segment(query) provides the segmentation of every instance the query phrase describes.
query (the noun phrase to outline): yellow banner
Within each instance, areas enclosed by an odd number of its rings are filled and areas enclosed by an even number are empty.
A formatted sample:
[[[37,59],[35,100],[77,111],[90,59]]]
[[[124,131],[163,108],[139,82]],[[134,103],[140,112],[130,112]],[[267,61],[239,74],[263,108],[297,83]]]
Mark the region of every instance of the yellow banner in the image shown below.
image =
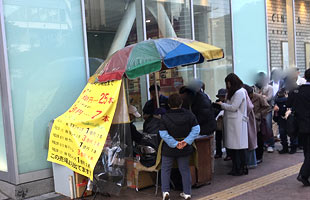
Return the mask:
[[[93,170],[100,156],[108,134],[114,115],[118,100],[122,80],[118,81],[113,81],[101,84],[94,84],[88,83],[77,100],[69,110],[59,117],[55,119],[50,135],[48,156],[47,160],[67,167],[78,173],[86,176],[93,180]]]

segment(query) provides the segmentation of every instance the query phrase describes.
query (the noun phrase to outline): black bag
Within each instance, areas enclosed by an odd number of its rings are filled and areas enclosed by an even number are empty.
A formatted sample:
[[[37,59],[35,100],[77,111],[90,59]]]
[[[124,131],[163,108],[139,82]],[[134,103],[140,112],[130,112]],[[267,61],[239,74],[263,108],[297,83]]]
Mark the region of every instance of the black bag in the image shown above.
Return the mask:
[[[295,113],[293,110],[292,112],[288,117],[286,122],[286,126],[287,132],[289,137],[293,137],[298,135],[298,126],[296,118]]]

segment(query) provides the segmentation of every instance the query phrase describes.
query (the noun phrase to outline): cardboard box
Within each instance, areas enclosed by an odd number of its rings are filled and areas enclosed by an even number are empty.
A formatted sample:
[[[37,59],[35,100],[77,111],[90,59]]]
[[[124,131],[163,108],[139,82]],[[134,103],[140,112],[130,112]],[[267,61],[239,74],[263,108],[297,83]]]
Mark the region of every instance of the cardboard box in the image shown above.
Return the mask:
[[[76,182],[75,187],[76,195],[75,197],[77,198],[90,196],[92,193],[92,191],[89,191],[87,189],[83,196],[83,193],[85,190],[87,186],[88,182],[88,178],[85,176],[81,175],[77,173],[75,173],[75,184]]]
[[[156,174],[155,172],[151,172],[141,171],[139,172],[136,168],[137,162],[132,160],[127,160],[126,164],[127,168],[127,176],[126,174],[127,182],[127,187],[129,187],[135,189],[142,189],[147,187],[154,186],[156,183]]]

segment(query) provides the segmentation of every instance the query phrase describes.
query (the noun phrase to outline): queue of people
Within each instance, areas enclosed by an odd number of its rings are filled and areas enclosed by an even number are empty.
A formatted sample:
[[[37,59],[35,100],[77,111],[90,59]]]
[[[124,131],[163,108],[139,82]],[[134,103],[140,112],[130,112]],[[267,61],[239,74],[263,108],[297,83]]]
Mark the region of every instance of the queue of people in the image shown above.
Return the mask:
[[[204,84],[200,81],[196,81],[189,85],[181,87],[178,94],[173,94],[168,97],[159,94],[159,109],[156,98],[154,85],[150,87],[151,99],[145,105],[143,109],[143,116],[145,120],[143,131],[158,134],[158,143],[162,138],[163,144],[161,151],[162,157],[161,176],[163,199],[169,200],[171,167],[176,159],[182,178],[183,192],[179,195],[185,199],[191,199],[191,178],[189,164],[189,158],[195,149],[191,145],[199,135],[210,135],[215,132],[216,145],[215,158],[221,158],[223,154],[223,146],[226,151],[225,161],[232,160],[232,168],[228,174],[234,176],[240,176],[249,174],[248,168],[252,168],[263,162],[264,148],[271,154],[274,150],[275,140],[272,127],[273,121],[277,123],[282,146],[279,154],[296,153],[298,145],[298,137],[301,137],[305,156],[305,161],[297,179],[305,185],[310,186],[308,179],[310,175],[309,171],[310,163],[310,70],[306,71],[305,76],[306,80],[302,86],[298,87],[297,83],[299,71],[295,71],[293,75],[281,78],[280,70],[272,71],[272,79],[270,84],[265,73],[258,73],[255,85],[251,86],[244,84],[236,74],[232,73],[225,78],[226,89],[222,88],[218,92],[216,101],[212,103],[210,98],[204,91]],[[289,135],[287,131],[287,119],[291,112],[299,122],[298,134]],[[140,142],[142,138],[134,127],[130,127],[135,134],[131,137],[135,142]],[[140,115],[134,107],[130,106],[129,111],[131,118],[140,117]],[[290,136],[290,146],[288,142],[288,136]],[[160,87],[156,86],[159,93]]]

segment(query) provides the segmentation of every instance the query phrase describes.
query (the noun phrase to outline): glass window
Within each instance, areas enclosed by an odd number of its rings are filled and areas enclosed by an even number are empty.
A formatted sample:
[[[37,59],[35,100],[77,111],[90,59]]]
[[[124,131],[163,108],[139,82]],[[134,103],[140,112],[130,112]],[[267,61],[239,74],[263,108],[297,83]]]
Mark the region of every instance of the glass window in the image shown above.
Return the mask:
[[[309,48],[310,28],[310,24],[309,20],[310,14],[309,15],[310,5],[310,1],[300,0],[295,0],[295,11],[294,15],[295,19],[295,26],[296,36],[295,38],[296,42],[295,46],[297,67],[300,69],[302,76],[304,70],[309,68]]]
[[[160,38],[178,37],[192,39],[191,33],[190,8],[189,0],[178,1],[172,0],[165,1],[161,0],[150,0],[146,2],[145,6],[146,14],[146,30],[147,38],[155,39]],[[187,67],[180,67],[169,70],[158,72],[156,74],[156,81],[161,87],[161,91],[164,95],[168,96],[172,93],[177,92],[181,85],[186,85],[194,78],[193,69],[192,65]],[[154,75],[150,75],[150,85],[155,83],[154,79]]]
[[[4,16],[11,84],[11,89],[15,130],[19,173],[25,173],[50,168],[51,164],[46,161],[47,155],[46,143],[47,139],[47,126],[50,121],[65,112],[74,102],[85,85],[86,81],[85,62],[83,42],[82,20],[80,1],[72,0],[63,1],[61,0],[19,1],[3,0]]]
[[[194,10],[195,32],[195,36],[196,40],[210,44],[219,47],[223,49],[225,57],[219,60],[201,64],[197,65],[197,74],[198,78],[204,82],[206,91],[210,97],[210,98],[214,100],[218,90],[221,88],[225,88],[225,84],[224,80],[227,75],[232,72],[232,45],[231,24],[230,5],[229,0],[216,0],[202,1],[194,0]]]
[[[143,33],[142,27],[136,25],[136,17],[141,15],[140,10],[136,8],[136,2],[133,0],[126,1],[122,0],[107,0],[97,1],[85,0],[86,18],[87,26],[88,48],[90,68],[90,75],[94,74],[97,69],[106,58],[118,50],[131,44],[137,43],[138,39]],[[128,100],[132,105],[136,106],[139,112],[142,113],[142,106],[147,100],[147,94],[145,76],[134,80],[127,80],[126,84]],[[142,120],[142,118],[137,120]]]
[[[1,91],[0,94],[0,171],[8,172],[7,161],[6,150],[5,139],[4,132],[3,121],[2,108],[1,95]]]

